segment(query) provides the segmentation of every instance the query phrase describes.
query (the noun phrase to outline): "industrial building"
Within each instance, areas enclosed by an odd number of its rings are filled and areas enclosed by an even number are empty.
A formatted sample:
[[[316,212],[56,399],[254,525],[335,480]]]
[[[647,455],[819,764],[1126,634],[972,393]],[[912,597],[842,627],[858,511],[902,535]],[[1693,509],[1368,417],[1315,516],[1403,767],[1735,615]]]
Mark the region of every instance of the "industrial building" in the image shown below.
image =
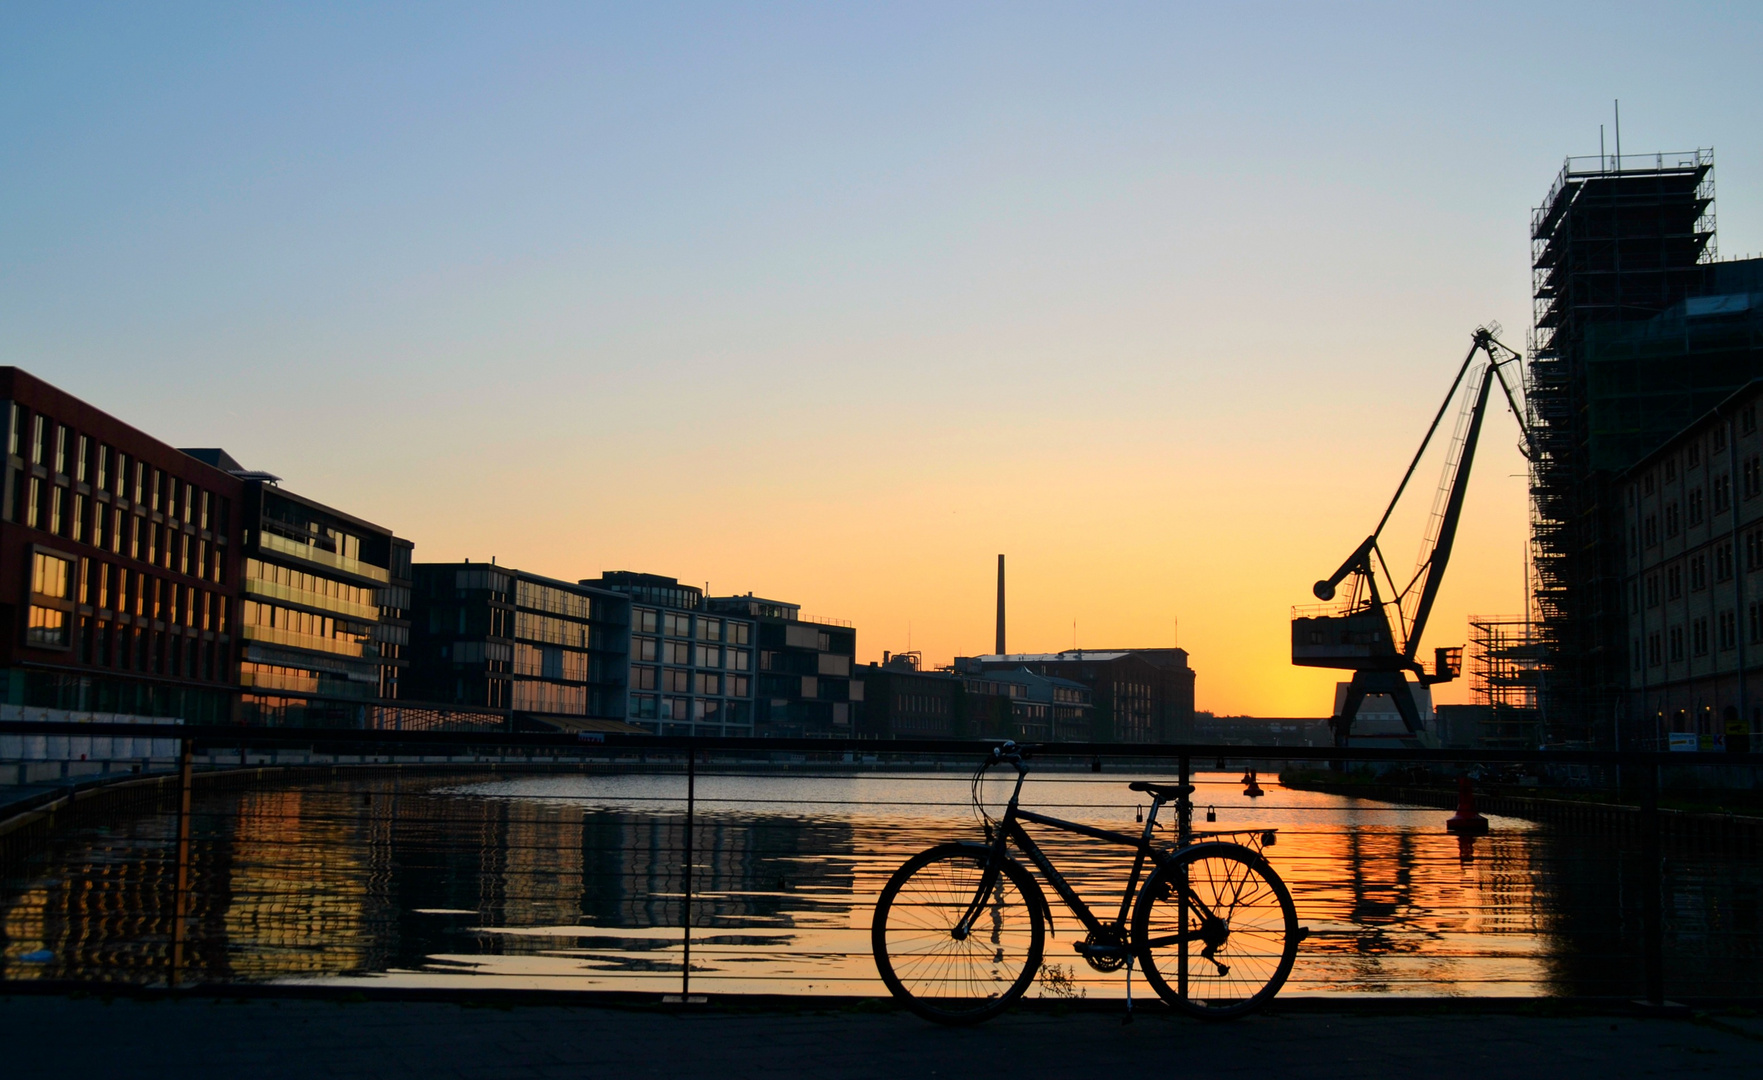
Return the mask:
[[[1026,654],[997,653],[955,660],[958,672],[995,675],[1023,669],[1034,675],[1068,680],[1090,690],[1090,737],[1098,741],[1139,742],[1177,742],[1191,739],[1193,730],[1195,673],[1188,664],[1188,652],[1179,648],[1142,649],[1076,649],[1056,653]]]
[[[1089,687],[1068,679],[1038,674],[1023,666],[985,671],[971,658],[961,658],[948,670],[922,671],[919,653],[884,654],[884,660],[856,670],[862,686],[862,705],[857,734],[871,738],[1013,738],[1040,742],[1089,741],[1093,734],[1093,697]]]
[[[1615,488],[1627,531],[1622,592],[1627,617],[1626,686],[1622,708],[1624,748],[1749,749],[1752,734],[1763,729],[1763,707],[1757,679],[1763,668],[1763,436],[1757,415],[1763,406],[1763,377],[1749,383],[1622,474]],[[1763,289],[1703,302],[1704,318],[1723,320],[1731,331],[1748,324],[1754,342],[1763,324]]]
[[[1636,719],[1624,701],[1629,682],[1629,622],[1623,589],[1628,567],[1620,476],[1763,370],[1758,307],[1738,298],[1758,291],[1759,260],[1721,262],[1716,259],[1713,150],[1568,159],[1531,222],[1534,310],[1527,394],[1531,435],[1536,626],[1543,657],[1537,685],[1543,742],[1561,746],[1616,746]]]

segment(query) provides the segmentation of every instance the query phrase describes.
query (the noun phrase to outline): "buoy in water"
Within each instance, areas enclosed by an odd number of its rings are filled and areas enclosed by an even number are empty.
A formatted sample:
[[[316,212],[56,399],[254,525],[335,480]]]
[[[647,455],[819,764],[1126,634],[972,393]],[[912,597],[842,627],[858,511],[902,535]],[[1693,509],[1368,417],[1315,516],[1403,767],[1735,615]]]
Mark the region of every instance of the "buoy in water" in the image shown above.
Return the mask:
[[[1245,788],[1244,795],[1251,798],[1260,797],[1265,794],[1263,790],[1258,784],[1256,770],[1250,769],[1244,773],[1243,781]]]
[[[1477,834],[1489,832],[1489,824],[1486,818],[1479,814],[1476,809],[1472,782],[1467,776],[1459,778],[1459,796],[1457,811],[1445,824],[1446,829],[1451,832],[1465,834]]]

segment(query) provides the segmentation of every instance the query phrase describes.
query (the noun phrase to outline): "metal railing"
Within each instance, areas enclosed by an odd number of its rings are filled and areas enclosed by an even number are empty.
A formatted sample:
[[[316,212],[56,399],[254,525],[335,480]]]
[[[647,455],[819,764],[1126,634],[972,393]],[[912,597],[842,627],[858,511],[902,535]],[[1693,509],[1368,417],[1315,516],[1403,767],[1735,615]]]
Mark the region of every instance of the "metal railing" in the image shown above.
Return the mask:
[[[127,778],[81,789],[46,782],[0,823],[0,980],[175,986],[303,981],[453,988],[546,986],[659,994],[880,994],[868,953],[868,904],[897,864],[934,841],[974,835],[966,784],[974,764],[994,742],[814,740],[287,729],[24,721],[0,726],[8,740],[114,738],[161,751],[128,764]],[[1747,805],[1763,755],[1060,743],[1037,750],[1031,798],[1059,815],[1120,824],[1144,809],[1125,781],[1158,775],[1195,782],[1197,828],[1281,830],[1271,857],[1312,929],[1287,994],[1394,993],[1747,998],[1763,994],[1760,819],[1665,805],[1706,800],[1715,781],[1736,785],[1728,802]],[[1121,977],[1087,973],[1067,940],[1076,923],[1056,908],[1044,995],[1118,995]],[[1456,774],[1481,775],[1482,809],[1495,819],[1490,836],[1457,838],[1442,829]],[[1049,838],[1048,849],[1085,892],[1119,886],[1109,852]],[[1254,798],[1234,774],[1253,766],[1268,794]]]

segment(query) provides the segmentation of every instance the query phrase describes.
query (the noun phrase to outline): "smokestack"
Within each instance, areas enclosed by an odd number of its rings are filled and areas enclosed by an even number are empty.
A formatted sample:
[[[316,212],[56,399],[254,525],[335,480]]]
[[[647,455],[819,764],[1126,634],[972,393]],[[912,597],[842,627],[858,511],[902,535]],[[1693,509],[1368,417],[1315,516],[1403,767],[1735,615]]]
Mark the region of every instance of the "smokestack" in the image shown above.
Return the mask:
[[[998,561],[996,628],[995,653],[1001,656],[1006,653],[1005,556],[999,553]]]

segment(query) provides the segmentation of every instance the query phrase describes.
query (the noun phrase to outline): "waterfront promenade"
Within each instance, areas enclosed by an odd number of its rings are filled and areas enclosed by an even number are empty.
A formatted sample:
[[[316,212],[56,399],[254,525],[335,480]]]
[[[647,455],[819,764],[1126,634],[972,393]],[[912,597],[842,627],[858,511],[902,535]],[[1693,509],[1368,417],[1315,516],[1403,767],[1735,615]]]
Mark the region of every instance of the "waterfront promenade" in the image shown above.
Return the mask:
[[[559,1006],[466,1007],[458,1004],[388,1001],[336,1002],[293,999],[149,1000],[16,996],[0,1000],[0,1031],[10,1080],[123,1074],[141,1080],[191,1076],[497,1078],[693,1077],[702,1078],[962,1078],[1130,1076],[1488,1079],[1515,1077],[1763,1076],[1763,1026],[1752,1018],[1660,1019],[1621,1015],[1385,1014],[1278,1011],[1233,1024],[1209,1025],[1145,1009],[1136,1023],[1123,1027],[1117,1011],[1017,1012],[975,1029],[940,1029],[898,1011],[749,1011],[714,1009],[684,1013]]]

